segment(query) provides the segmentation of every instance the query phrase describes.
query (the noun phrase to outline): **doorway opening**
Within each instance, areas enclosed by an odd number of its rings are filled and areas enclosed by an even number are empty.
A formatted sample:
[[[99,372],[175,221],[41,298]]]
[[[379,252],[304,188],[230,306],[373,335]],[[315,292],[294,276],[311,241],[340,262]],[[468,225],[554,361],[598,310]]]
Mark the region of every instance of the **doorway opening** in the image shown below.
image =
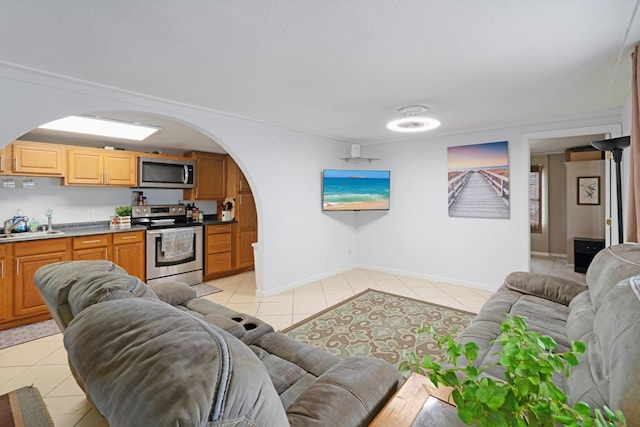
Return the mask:
[[[591,142],[612,137],[621,132],[620,125],[611,125],[586,128],[570,129],[524,135],[527,156],[526,163],[529,219],[526,229],[528,243],[525,255],[530,271],[570,278],[576,280],[584,281],[584,274],[575,272],[575,241],[585,238],[591,238],[604,241],[606,245],[610,244],[614,224],[610,221],[612,198],[612,186],[616,183],[611,178],[611,165],[609,160],[592,160],[594,155],[583,157],[579,155],[567,155],[566,150],[579,150],[579,147],[590,147]],[[597,184],[597,199],[579,199],[580,183],[585,184]],[[532,170],[539,170],[540,174],[538,203],[531,203],[529,199],[535,199],[534,184]],[[533,227],[535,218],[537,213],[540,222],[538,227]]]

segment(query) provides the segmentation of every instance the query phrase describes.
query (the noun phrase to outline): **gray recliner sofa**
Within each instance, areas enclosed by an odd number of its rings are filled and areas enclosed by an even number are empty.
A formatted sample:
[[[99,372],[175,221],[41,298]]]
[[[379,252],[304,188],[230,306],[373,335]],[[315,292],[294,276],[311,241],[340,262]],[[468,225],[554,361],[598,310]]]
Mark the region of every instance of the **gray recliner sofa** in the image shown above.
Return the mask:
[[[473,341],[480,345],[481,349],[475,364],[488,368],[485,372],[498,378],[504,378],[500,369],[494,365],[499,347],[493,342],[500,333],[500,326],[506,314],[524,316],[531,329],[550,336],[556,340],[560,351],[569,349],[573,339],[586,342],[587,350],[580,358],[580,365],[573,368],[569,378],[557,374],[553,381],[564,390],[570,402],[583,401],[594,407],[601,408],[605,405],[612,409],[622,409],[630,427],[640,426],[640,246],[636,244],[622,244],[606,248],[597,254],[586,273],[586,285],[557,277],[525,272],[511,273],[496,293],[489,298],[472,323],[459,334],[458,340],[463,343]]]
[[[52,315],[63,332],[72,372],[88,397],[112,427],[121,426],[366,426],[380,410],[402,382],[395,366],[375,358],[357,357],[344,360],[312,346],[295,341],[255,317],[236,312],[202,298],[196,298],[192,288],[180,283],[149,286],[108,261],[73,261],[47,265],[37,271],[35,281]]]

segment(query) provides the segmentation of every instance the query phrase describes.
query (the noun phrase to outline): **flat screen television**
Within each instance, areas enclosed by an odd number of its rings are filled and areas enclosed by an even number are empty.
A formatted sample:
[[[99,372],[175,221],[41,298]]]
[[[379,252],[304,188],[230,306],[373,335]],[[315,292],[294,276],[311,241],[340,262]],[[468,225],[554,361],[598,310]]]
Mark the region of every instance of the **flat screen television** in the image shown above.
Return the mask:
[[[322,201],[323,211],[354,211],[377,210],[390,210],[390,170],[348,170],[324,169],[322,176]]]

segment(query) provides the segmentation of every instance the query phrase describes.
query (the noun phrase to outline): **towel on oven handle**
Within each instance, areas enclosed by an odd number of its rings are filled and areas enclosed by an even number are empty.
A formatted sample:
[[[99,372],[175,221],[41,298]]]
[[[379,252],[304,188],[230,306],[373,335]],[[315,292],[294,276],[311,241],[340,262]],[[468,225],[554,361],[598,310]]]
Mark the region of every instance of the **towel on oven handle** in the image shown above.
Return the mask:
[[[192,228],[179,228],[177,229],[171,229],[163,230],[161,236],[161,249],[164,254],[165,258],[175,258],[189,255],[194,252],[193,241],[194,232]]]

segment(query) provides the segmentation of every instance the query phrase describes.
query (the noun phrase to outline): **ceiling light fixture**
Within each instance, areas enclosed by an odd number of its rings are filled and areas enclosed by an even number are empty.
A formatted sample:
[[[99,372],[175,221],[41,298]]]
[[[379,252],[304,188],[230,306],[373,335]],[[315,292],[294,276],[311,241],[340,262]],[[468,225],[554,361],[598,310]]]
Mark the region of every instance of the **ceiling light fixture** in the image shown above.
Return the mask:
[[[426,131],[434,129],[441,125],[439,120],[425,116],[430,112],[427,107],[416,105],[403,107],[397,110],[404,117],[393,120],[387,123],[386,127],[392,131],[409,133]]]
[[[158,131],[161,128],[142,124],[90,116],[69,116],[64,118],[41,125],[39,128],[53,130],[94,135],[108,137],[141,141]]]

